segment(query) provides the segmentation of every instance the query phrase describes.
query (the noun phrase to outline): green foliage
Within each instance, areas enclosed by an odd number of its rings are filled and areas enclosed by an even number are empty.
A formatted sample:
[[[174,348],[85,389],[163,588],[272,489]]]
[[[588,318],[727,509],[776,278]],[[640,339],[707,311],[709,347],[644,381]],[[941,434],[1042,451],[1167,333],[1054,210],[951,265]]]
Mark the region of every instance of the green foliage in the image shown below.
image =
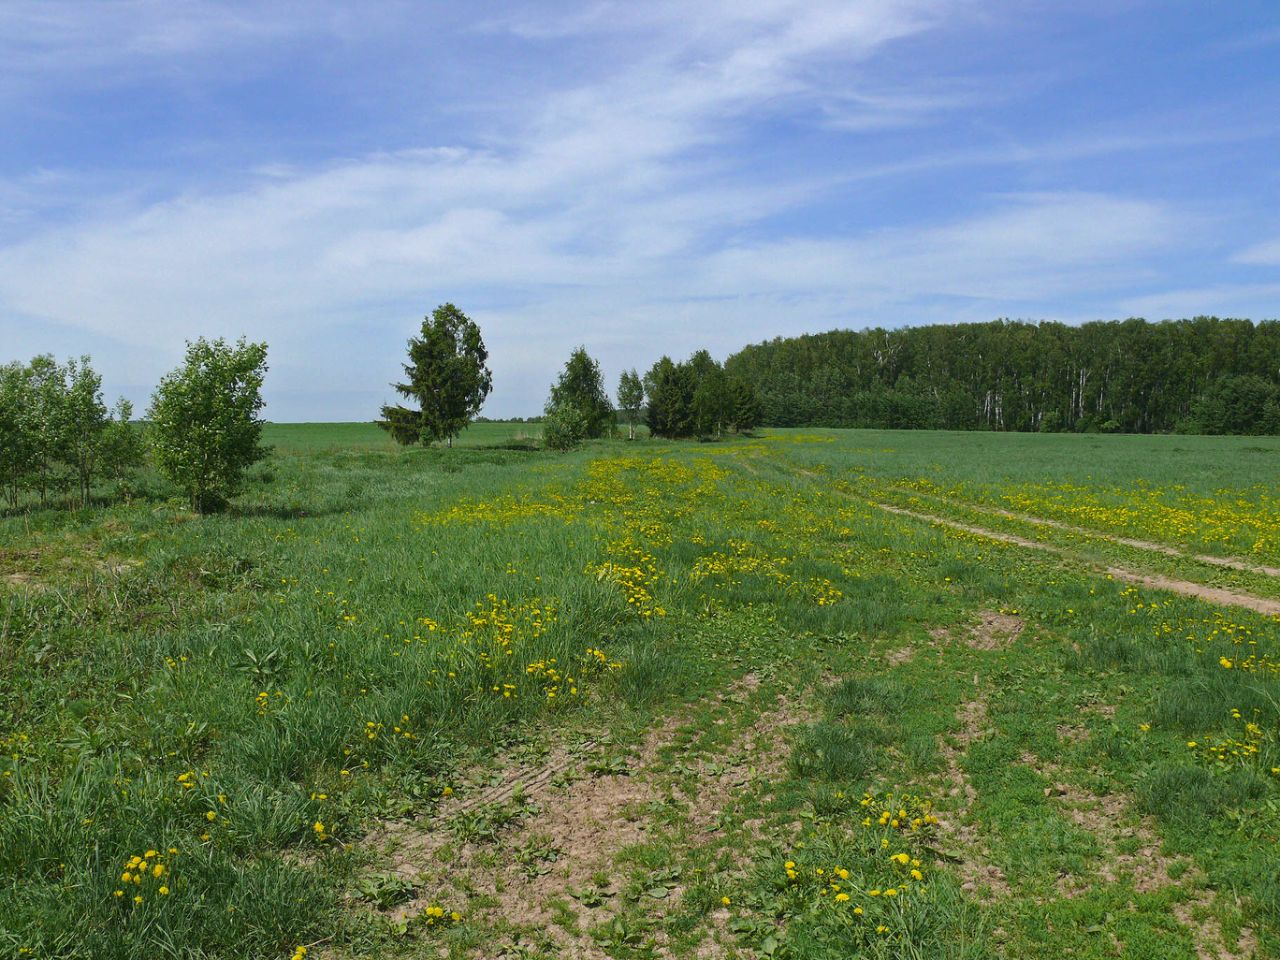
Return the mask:
[[[634,369],[622,372],[619,382],[617,397],[619,409],[626,415],[629,428],[629,439],[635,440],[635,427],[641,407],[645,404],[645,390],[643,382]]]
[[[571,407],[578,412],[583,423],[584,437],[597,438],[607,435],[614,422],[614,412],[606,392],[599,364],[588,355],[584,346],[573,351],[557,381],[552,387],[546,409],[549,416],[553,410],[564,411]]]
[[[1263,435],[1280,433],[1280,385],[1253,374],[1237,376],[1224,376],[1214,382],[1193,404],[1191,418],[1199,432],[1213,434]]]
[[[379,424],[401,445],[426,444],[444,441],[449,445],[478,412],[492,388],[492,372],[486,365],[488,354],[477,325],[452,303],[445,303],[435,309],[430,317],[423,320],[420,336],[410,338],[408,345],[409,362],[403,365],[407,382],[391,384],[400,395],[417,404],[417,409],[400,405],[383,405]]]
[[[831,722],[821,722],[807,729],[793,751],[791,762],[794,773],[800,777],[840,783],[858,784],[874,765],[873,745],[855,731]]]
[[[1211,818],[1222,810],[1239,804],[1258,795],[1265,790],[1265,786],[1252,771],[1238,770],[1226,775],[1216,775],[1202,767],[1170,763],[1155,766],[1143,783],[1140,798],[1145,809],[1165,820],[1179,825]]]
[[[51,355],[41,355],[32,360],[30,366],[30,389],[26,398],[30,408],[29,421],[32,425],[33,453],[32,465],[40,493],[41,505],[47,504],[49,488],[63,480],[59,473],[59,454],[65,450],[68,442],[69,430],[65,373]]]
[[[101,378],[90,366],[88,356],[79,361],[71,360],[65,368],[65,391],[61,404],[65,424],[64,428],[65,458],[74,471],[79,484],[81,505],[88,505],[91,480],[101,452],[104,435],[108,424],[107,409],[101,397]]]
[[[588,435],[588,426],[586,418],[578,407],[571,404],[565,404],[549,408],[543,421],[543,444],[550,449],[560,451],[567,451],[578,447]]]
[[[142,431],[132,422],[133,406],[127,399],[119,398],[102,432],[99,450],[99,464],[104,474],[119,482],[128,471],[139,465],[143,460],[145,453],[145,443]]]
[[[259,443],[263,423],[257,416],[264,403],[260,393],[266,370],[266,343],[248,343],[242,338],[231,346],[222,338],[212,342],[201,338],[188,344],[184,364],[164,377],[154,393],[148,413],[150,444],[157,467],[167,478],[179,486],[195,511],[204,512],[217,508],[238,491],[247,468],[266,455]]]
[[[1039,432],[1044,433],[1054,433],[1061,432],[1064,428],[1064,419],[1061,413],[1056,410],[1051,410],[1044,413],[1041,417],[1039,428]]]
[[[729,405],[727,415],[729,426],[737,432],[748,432],[760,424],[762,415],[760,400],[754,386],[748,381],[740,377],[729,376]]]
[[[891,715],[910,700],[910,694],[896,679],[887,677],[860,678],[854,677],[844,681],[832,691],[829,706],[831,713],[837,716],[872,717]]]
[[[764,425],[926,429],[1148,433],[1169,431],[1258,434],[1280,432],[1280,323],[1200,317],[1152,324],[1142,319],[1077,325],[1004,321],[856,331],[840,330],[749,345],[726,360],[726,371],[759,387]]]
[[[645,376],[642,387],[648,394],[648,425],[653,436],[675,439],[696,436],[707,438],[720,437],[727,428],[739,432],[749,431],[760,422],[761,408],[755,389],[743,378],[730,375],[707,351],[701,349],[684,362],[676,363],[664,355]]]
[[[663,356],[645,376],[644,385],[649,399],[647,418],[648,426],[653,437],[676,438],[691,435],[693,420],[692,407],[693,395],[696,385],[693,380],[692,371],[684,364],[677,365],[669,357]]]
[[[694,430],[698,435],[706,437],[719,436],[731,414],[732,397],[729,391],[729,382],[720,365],[711,360],[710,366],[694,367],[697,383],[692,400],[692,418]]]
[[[109,416],[101,394],[101,379],[86,356],[60,365],[49,355],[35,357],[29,364],[11,363],[0,367],[0,483],[11,506],[17,507],[24,490],[39,490],[41,505],[47,504],[51,489],[76,487],[78,504],[88,506],[93,479],[104,467],[118,474],[140,462],[137,443],[123,445],[117,423],[122,410],[128,419],[128,401],[120,400],[114,419]]]
[[[32,468],[37,440],[31,393],[31,369],[17,361],[0,366],[0,479],[10,506],[16,506],[25,481]]]

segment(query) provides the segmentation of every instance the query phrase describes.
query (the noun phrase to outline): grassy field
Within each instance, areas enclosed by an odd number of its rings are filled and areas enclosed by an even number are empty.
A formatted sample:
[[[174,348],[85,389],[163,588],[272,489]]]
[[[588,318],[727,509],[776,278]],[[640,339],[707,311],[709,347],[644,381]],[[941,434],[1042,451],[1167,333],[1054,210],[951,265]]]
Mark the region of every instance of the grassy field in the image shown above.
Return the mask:
[[[1280,621],[1239,603],[1280,598],[1280,442],[1250,438],[1063,436],[795,430],[705,444],[601,441],[564,456],[534,449],[535,424],[478,424],[454,449],[398,450],[368,424],[271,425],[272,456],[228,513],[196,519],[152,482],[128,505],[0,516],[0,957],[650,957],[1191,958],[1280,956]]]
[[[394,452],[398,447],[388,434],[373,423],[338,423],[266,424],[262,442],[282,454],[303,455],[320,452],[357,451]],[[484,422],[470,425],[455,441],[455,446],[463,448],[517,446],[533,445],[541,436],[541,424],[516,422]]]

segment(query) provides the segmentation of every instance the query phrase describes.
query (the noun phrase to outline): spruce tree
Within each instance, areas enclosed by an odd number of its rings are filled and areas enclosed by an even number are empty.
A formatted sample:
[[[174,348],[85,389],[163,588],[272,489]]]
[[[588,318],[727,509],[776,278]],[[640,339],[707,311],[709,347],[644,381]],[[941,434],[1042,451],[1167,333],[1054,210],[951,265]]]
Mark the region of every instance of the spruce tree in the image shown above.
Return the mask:
[[[477,325],[451,302],[435,308],[430,318],[424,318],[420,336],[408,340],[409,363],[403,364],[407,382],[391,384],[401,396],[417,403],[417,409],[400,405],[383,405],[378,425],[389,432],[398,443],[408,445],[421,442],[426,445],[443,440],[451,447],[454,437],[461,432],[478,412],[492,388],[492,372],[486,365],[488,355]]]
[[[722,369],[712,360],[711,365],[704,367],[693,394],[692,407],[692,419],[695,432],[701,436],[719,436],[729,412],[728,382]]]
[[[695,386],[692,372],[687,364],[676,364],[668,357],[663,356],[646,375],[646,388],[649,395],[648,424],[651,433],[655,436],[667,438],[689,437],[693,429],[693,397]]]

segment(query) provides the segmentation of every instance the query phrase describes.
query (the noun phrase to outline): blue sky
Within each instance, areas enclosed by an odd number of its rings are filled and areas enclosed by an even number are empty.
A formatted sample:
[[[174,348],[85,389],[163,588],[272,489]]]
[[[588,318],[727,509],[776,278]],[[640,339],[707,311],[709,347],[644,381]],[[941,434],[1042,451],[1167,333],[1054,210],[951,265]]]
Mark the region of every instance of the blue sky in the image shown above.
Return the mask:
[[[277,420],[372,419],[398,373],[406,339],[435,304],[451,299],[482,325],[496,383],[484,413],[494,416],[535,414],[567,353],[580,342],[601,360],[611,387],[622,369],[706,346],[720,357],[761,338],[833,329],[977,320],[1280,315],[1280,3],[1116,0],[772,0],[473,4],[308,0],[4,0],[0,19],[0,359],[91,353],[110,392],[144,404],[152,386],[194,335],[245,335],[271,344],[267,416]]]

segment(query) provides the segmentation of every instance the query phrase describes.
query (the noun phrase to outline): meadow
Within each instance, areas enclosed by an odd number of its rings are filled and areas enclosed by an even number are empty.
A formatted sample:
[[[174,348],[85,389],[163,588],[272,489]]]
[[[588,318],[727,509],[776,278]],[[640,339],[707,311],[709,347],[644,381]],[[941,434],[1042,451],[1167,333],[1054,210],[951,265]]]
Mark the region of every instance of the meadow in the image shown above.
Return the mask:
[[[399,449],[370,424],[269,425],[274,451],[226,513],[195,517],[157,481],[142,483],[130,503],[0,516],[0,956],[66,958],[670,957],[1191,958],[1280,956],[1280,617],[1259,611],[1280,596],[1280,440],[779,429],[713,443],[597,440],[567,455],[537,449],[535,424],[475,424],[453,449]]]

